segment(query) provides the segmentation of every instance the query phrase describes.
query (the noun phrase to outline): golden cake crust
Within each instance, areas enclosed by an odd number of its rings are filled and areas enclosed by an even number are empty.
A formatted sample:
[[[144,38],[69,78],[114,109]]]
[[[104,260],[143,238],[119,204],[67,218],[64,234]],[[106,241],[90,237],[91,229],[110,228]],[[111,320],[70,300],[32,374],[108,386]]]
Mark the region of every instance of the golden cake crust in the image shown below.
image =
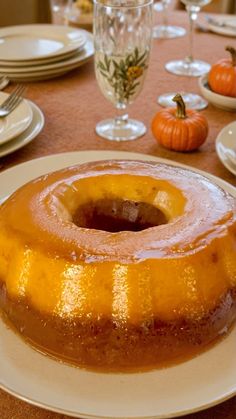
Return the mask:
[[[11,322],[28,339],[48,352],[67,359],[79,365],[120,370],[127,368],[150,368],[197,352],[230,328],[236,317],[236,220],[235,199],[204,177],[191,171],[161,164],[132,161],[105,161],[85,164],[65,169],[39,178],[16,191],[0,208],[0,306]],[[119,217],[125,226],[136,224],[142,231],[106,231],[90,227],[102,213],[116,222]]]
[[[198,251],[201,247],[205,246],[215,238],[223,235],[231,225],[235,224],[235,200],[220,188],[212,183],[206,178],[192,171],[189,178],[189,171],[171,166],[129,161],[105,161],[85,164],[56,172],[42,177],[18,190],[1,209],[1,216],[4,220],[5,227],[13,230],[25,239],[45,250],[72,260],[119,260],[125,263],[134,260],[175,257]],[[107,232],[80,228],[73,223],[72,216],[77,207],[90,200],[96,200],[100,191],[100,196],[110,196],[113,200],[118,198],[148,202],[162,210],[167,216],[169,220],[168,224],[137,232],[122,231],[115,234]],[[122,187],[116,181],[117,176]]]

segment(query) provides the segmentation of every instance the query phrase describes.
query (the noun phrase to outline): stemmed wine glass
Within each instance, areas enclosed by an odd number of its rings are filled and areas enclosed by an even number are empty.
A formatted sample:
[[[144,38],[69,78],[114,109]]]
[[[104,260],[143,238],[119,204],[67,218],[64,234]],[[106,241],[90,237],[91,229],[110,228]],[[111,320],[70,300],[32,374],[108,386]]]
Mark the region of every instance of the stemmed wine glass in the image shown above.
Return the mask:
[[[204,98],[199,95],[195,93],[186,92],[182,91],[178,91],[172,92],[174,91],[166,93],[165,93],[161,95],[157,98],[157,101],[161,106],[166,107],[175,107],[176,105],[174,101],[173,103],[173,97],[178,93],[180,93],[185,103],[186,107],[190,109],[201,110],[207,107],[208,103]]]
[[[206,73],[210,70],[210,65],[203,61],[197,60],[193,58],[193,35],[194,23],[196,20],[199,12],[202,7],[210,3],[212,0],[181,0],[181,2],[185,4],[189,17],[190,26],[189,35],[190,42],[189,55],[185,59],[173,61],[168,62],[164,67],[170,72],[179,75],[192,76],[197,77],[202,75]]]
[[[190,51],[188,56],[183,60],[171,61],[166,64],[165,67],[169,72],[179,75],[192,76],[199,76],[206,73],[210,70],[210,65],[203,61],[193,59],[193,35],[194,23],[197,18],[198,12],[200,11],[201,7],[211,2],[211,0],[181,0],[186,6],[189,15],[190,25],[189,37],[190,39]],[[194,109],[201,110],[208,106],[208,102],[198,94],[189,92],[181,92],[181,96],[182,96],[186,104],[189,108]],[[161,106],[168,107],[173,107],[174,105],[172,99],[176,92],[169,92],[165,93],[158,97],[158,102]]]
[[[171,0],[161,0],[161,1],[159,5],[159,3],[155,3],[154,5],[154,9],[155,11],[157,6],[157,11],[159,11],[159,8],[161,3],[162,7],[162,11],[163,21],[161,25],[158,25],[154,26],[153,31],[153,37],[156,38],[174,38],[179,37],[185,35],[186,32],[184,28],[176,26],[169,25],[168,20],[168,7],[171,2]]]
[[[104,96],[113,103],[118,112],[118,116],[113,119],[103,120],[96,125],[96,131],[98,135],[109,140],[118,141],[122,141],[133,140],[145,134],[146,128],[142,122],[128,118],[126,111],[127,106],[132,103],[141,92],[148,67],[152,35],[152,12],[153,0],[130,0],[125,2],[121,0],[114,1],[110,0],[94,0],[94,35],[95,57],[95,71],[98,84]]]
[[[161,12],[163,11],[163,7],[162,2],[161,0],[158,0],[154,2],[153,9],[157,12]]]
[[[50,0],[51,12],[52,18],[52,22],[56,24],[61,24],[68,25],[69,15],[70,15],[73,3],[73,0]]]

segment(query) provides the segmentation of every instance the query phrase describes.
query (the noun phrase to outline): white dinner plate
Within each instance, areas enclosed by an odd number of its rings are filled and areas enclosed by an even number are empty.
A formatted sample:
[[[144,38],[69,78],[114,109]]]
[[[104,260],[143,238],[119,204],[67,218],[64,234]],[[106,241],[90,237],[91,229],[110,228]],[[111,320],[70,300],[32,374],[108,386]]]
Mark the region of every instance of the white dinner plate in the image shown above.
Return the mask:
[[[67,53],[71,52],[83,47],[86,40],[81,30],[76,29],[65,26],[46,24],[38,24],[34,25],[23,25],[0,28],[0,53],[1,61],[30,61],[48,58],[54,56],[62,56]]]
[[[219,157],[224,166],[232,173],[236,176],[236,122],[232,122],[221,130],[216,139],[216,150]]]
[[[27,100],[23,100],[10,114],[4,117],[0,117],[0,146],[20,134],[27,129],[30,124],[32,120],[33,114],[32,109]],[[10,95],[6,93],[0,92],[0,106]]]
[[[222,16],[218,15],[211,15],[212,19],[217,23],[215,24],[214,25],[212,21],[208,21],[208,26],[211,31],[221,35],[223,35],[232,37],[236,37],[236,16],[234,15]]]
[[[34,75],[36,73],[42,72],[47,72],[53,70],[60,69],[71,64],[71,63],[75,63],[80,61],[84,59],[87,53],[88,48],[91,48],[91,44],[93,43],[93,36],[88,32],[84,30],[79,31],[85,36],[86,42],[83,49],[74,54],[72,57],[70,56],[65,59],[52,63],[33,66],[30,64],[24,67],[17,68],[7,67],[0,67],[0,74],[8,74],[9,71],[12,74],[25,74],[25,73]]]
[[[44,116],[42,112],[36,104],[28,100],[27,101],[28,103],[31,108],[32,112],[32,120],[28,128],[15,138],[8,142],[0,146],[0,157],[6,156],[7,155],[23,147],[33,140],[41,131],[44,125]]]
[[[62,75],[72,70],[81,66],[90,60],[94,53],[93,36],[87,32],[86,35],[86,43],[83,50],[65,60],[47,65],[21,68],[12,69],[0,67],[0,73],[8,76],[11,80],[18,81],[33,81],[49,79],[55,77]]]
[[[164,369],[140,373],[110,374],[90,372],[61,363],[39,353],[29,346],[0,321],[0,387],[15,396],[31,403],[51,410],[81,418],[90,419],[147,419],[175,417],[212,406],[236,394],[236,328],[222,341],[202,354],[184,363]],[[152,156],[134,153],[110,151],[85,151],[59,154],[41,158],[24,163],[0,173],[0,181],[1,189],[0,196],[2,200],[22,185],[40,175],[72,165],[92,161],[108,159],[136,159],[170,164],[174,166],[189,167],[167,160]],[[192,169],[206,176],[236,197],[236,189],[222,180],[207,173]]]
[[[63,60],[67,59],[78,53],[80,50],[81,52],[83,48],[81,48],[74,51],[63,54],[63,56],[54,56],[43,59],[28,61],[1,61],[0,59],[0,66],[4,68],[6,67],[8,71],[10,69],[14,70],[16,68],[27,67],[31,66],[32,67],[45,64],[49,64],[57,62]]]

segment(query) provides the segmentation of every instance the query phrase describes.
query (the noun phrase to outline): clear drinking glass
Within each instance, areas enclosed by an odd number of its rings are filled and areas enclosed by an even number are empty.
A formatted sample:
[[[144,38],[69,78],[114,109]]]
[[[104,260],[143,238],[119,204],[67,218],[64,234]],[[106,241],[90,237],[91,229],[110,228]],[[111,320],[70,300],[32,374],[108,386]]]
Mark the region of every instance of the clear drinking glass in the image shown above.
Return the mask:
[[[67,25],[68,23],[69,15],[73,5],[73,0],[50,0],[51,11],[52,19],[52,23],[57,24],[62,24]]]
[[[176,103],[174,102],[173,101],[173,97],[178,93],[180,93],[184,101],[187,108],[197,110],[202,110],[208,106],[208,102],[202,97],[199,95],[195,93],[178,91],[172,92],[174,91],[166,93],[165,93],[161,95],[157,98],[157,101],[161,106],[166,107],[176,107]]]
[[[123,1],[101,0],[95,0],[94,5],[94,35],[95,57],[95,71],[98,84],[104,96],[113,103],[117,110],[117,117],[99,122],[96,127],[96,131],[98,135],[109,140],[122,141],[133,140],[145,134],[146,128],[143,123],[133,119],[129,119],[126,110],[128,105],[132,103],[141,92],[148,67],[152,35],[152,0],[129,0],[124,3]]]
[[[204,6],[210,3],[213,0],[181,0],[181,2],[185,4],[188,13],[190,25],[189,36],[189,55],[185,59],[181,60],[177,60],[168,62],[165,67],[168,71],[174,74],[180,75],[193,76],[197,77],[202,75],[206,73],[210,70],[210,65],[203,61],[197,60],[193,58],[193,36],[194,24],[198,16],[200,9]]]
[[[158,25],[154,26],[153,31],[153,37],[156,38],[174,38],[179,37],[185,35],[186,32],[184,28],[176,26],[169,25],[168,18],[168,7],[171,2],[171,0],[161,0],[160,4],[155,2],[154,6],[154,10],[160,11],[159,10],[160,6],[161,3],[162,7],[162,17],[163,15],[162,21],[163,19],[162,25]]]
[[[156,1],[155,0],[153,7],[153,9],[157,12],[162,12],[163,10],[163,8],[162,1],[160,0]]]

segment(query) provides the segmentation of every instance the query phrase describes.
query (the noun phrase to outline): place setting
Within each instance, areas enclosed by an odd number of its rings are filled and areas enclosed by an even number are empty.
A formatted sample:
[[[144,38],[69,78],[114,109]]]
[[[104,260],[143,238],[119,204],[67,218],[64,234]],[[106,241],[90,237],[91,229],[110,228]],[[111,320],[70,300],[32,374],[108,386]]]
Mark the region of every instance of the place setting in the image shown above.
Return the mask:
[[[86,63],[93,55],[93,39],[91,34],[85,30],[70,28],[63,25],[38,24],[36,25],[22,25],[13,27],[9,27],[0,29],[0,35],[1,39],[0,48],[0,74],[7,76],[14,81],[31,81],[44,80],[60,76]]]
[[[169,61],[165,65],[165,69],[169,72],[178,76],[194,77],[198,77],[198,86],[201,94],[183,91],[179,91],[180,96],[179,102],[180,115],[179,124],[181,124],[181,115],[185,109],[200,111],[206,108],[209,103],[215,107],[227,112],[236,112],[236,51],[231,40],[225,42],[225,47],[222,51],[222,58],[216,62],[208,63],[201,60],[196,60],[194,56],[193,46],[194,34],[198,13],[202,7],[211,2],[211,0],[204,1],[200,0],[196,1],[193,6],[191,0],[180,0],[185,4],[190,23],[189,36],[189,52],[185,59]],[[235,122],[224,127],[217,136],[215,146],[218,157],[224,166],[232,173],[236,176],[236,151],[234,137],[235,139]],[[176,109],[176,95],[177,91],[173,92],[163,93],[157,98],[157,103],[165,108],[170,108],[164,111],[160,111],[154,119],[152,125],[152,129],[159,142],[163,145],[174,150],[185,149],[184,141],[178,146],[178,140],[174,141],[170,144],[169,138],[165,138],[161,131],[163,127],[162,119],[170,117],[170,109]],[[236,20],[234,16],[227,16],[211,15],[205,14],[200,21],[204,19],[208,24],[209,30],[218,34],[231,37],[236,35]],[[187,134],[184,139],[187,143]],[[165,37],[163,32],[161,37]]]
[[[195,58],[193,46],[194,42],[194,29],[198,27],[197,19],[199,13],[204,6],[211,3],[212,0],[197,0],[193,2],[190,0],[181,0],[185,7],[188,14],[189,24],[189,31],[188,35],[189,39],[189,48],[187,56],[183,59],[179,60],[171,60],[165,64],[165,69],[172,74],[189,77],[199,77],[199,86],[202,96],[196,93],[183,91],[180,92],[187,106],[192,109],[202,110],[207,107],[209,102],[215,106],[226,110],[233,111],[236,109],[236,99],[233,97],[220,95],[209,87],[208,76],[211,68],[211,64]],[[221,16],[204,14],[201,20],[205,19],[210,29],[218,34],[223,35],[236,36],[236,17],[229,15],[225,15]],[[168,35],[167,10],[169,2],[163,1],[163,22],[167,22],[160,26],[154,26],[153,35],[154,38],[172,38],[184,35],[185,32],[178,34],[178,30],[174,35],[174,26]],[[157,99],[158,104],[164,107],[175,107],[172,99],[177,92],[167,92],[160,95]],[[235,53],[231,48],[231,60],[227,59],[229,68],[231,63],[235,63]],[[230,72],[230,67],[228,71]]]
[[[172,60],[165,63],[165,69],[172,74],[179,76],[192,77],[199,77],[206,74],[210,69],[210,64],[204,61],[195,58],[194,49],[194,30],[198,15],[202,7],[210,3],[212,0],[197,0],[193,2],[190,0],[181,0],[181,2],[185,7],[189,21],[188,40],[188,52],[185,58],[177,60]],[[182,91],[180,92],[187,106],[192,109],[201,110],[205,109],[208,105],[208,102],[205,98],[194,92]],[[157,103],[164,107],[173,107],[174,105],[172,99],[177,92],[168,92],[166,93],[162,93],[157,99]]]
[[[34,139],[41,131],[44,125],[44,115],[38,106],[31,101],[24,98],[26,86],[22,85],[16,85],[11,94],[0,92],[0,157],[5,156],[23,147]]]
[[[222,15],[224,16],[210,15],[206,14],[204,17],[204,24],[206,25],[207,29],[217,34],[226,36],[231,37],[236,37],[236,17],[231,15]]]

